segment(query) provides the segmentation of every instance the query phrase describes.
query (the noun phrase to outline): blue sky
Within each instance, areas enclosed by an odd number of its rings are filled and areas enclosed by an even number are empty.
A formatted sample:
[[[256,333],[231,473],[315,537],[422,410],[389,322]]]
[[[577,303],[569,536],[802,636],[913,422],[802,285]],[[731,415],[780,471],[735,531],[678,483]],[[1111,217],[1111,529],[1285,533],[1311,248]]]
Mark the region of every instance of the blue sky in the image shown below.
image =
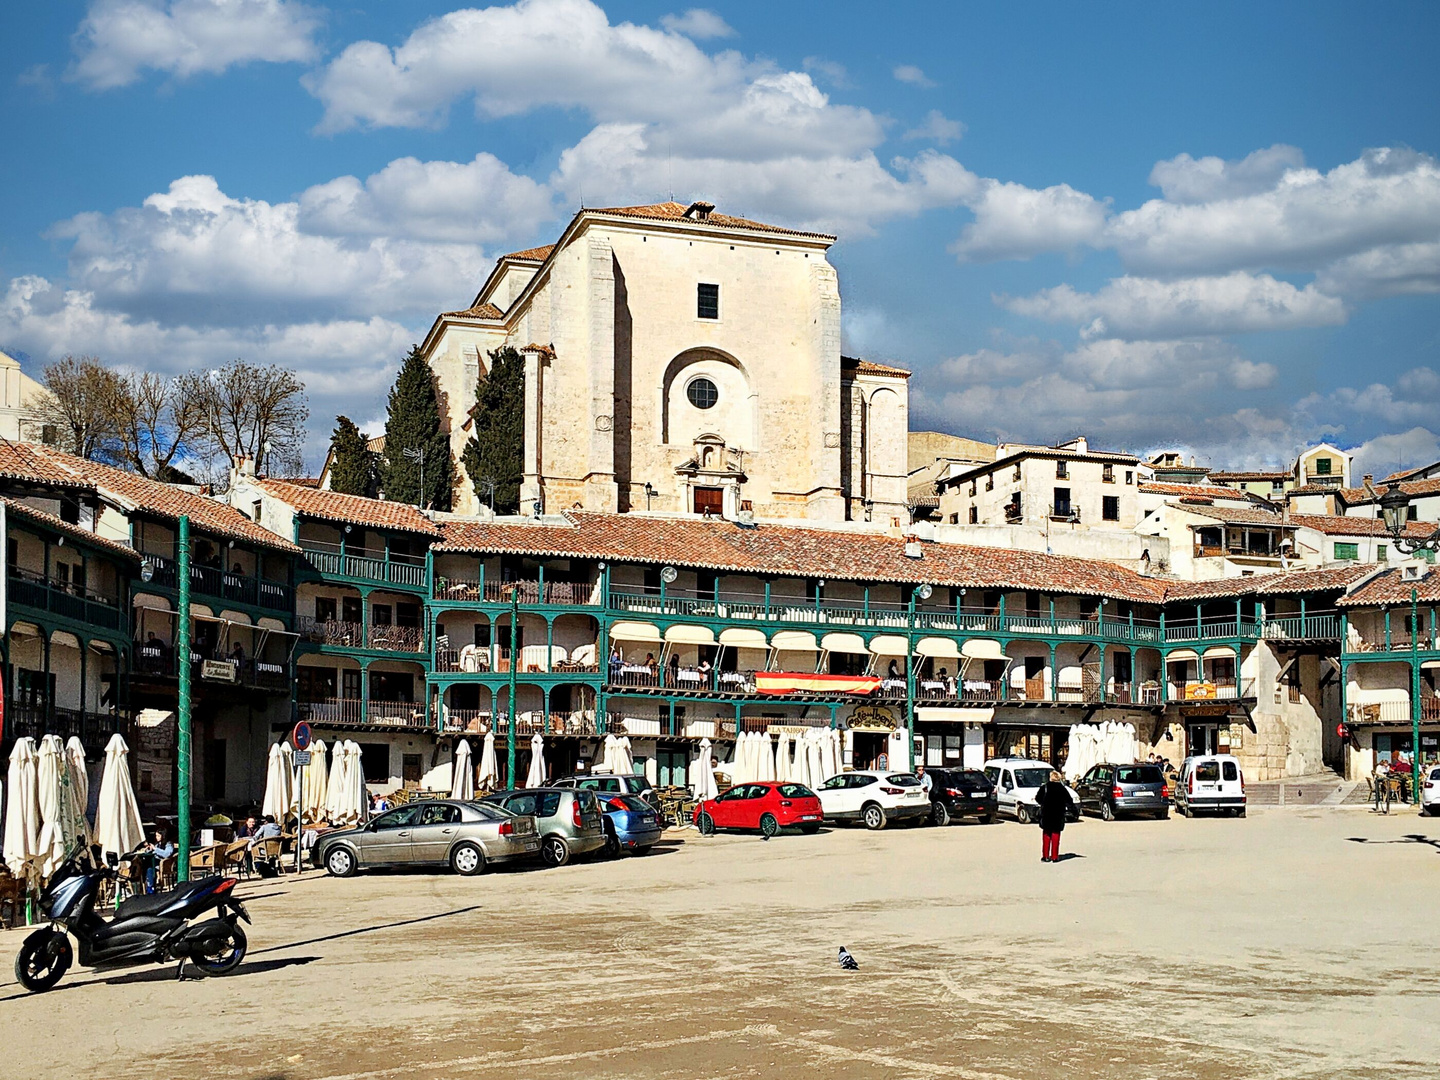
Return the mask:
[[[537,0],[479,10],[413,2],[324,7],[281,0],[100,0],[4,7],[0,228],[0,345],[37,367],[67,353],[93,353],[120,364],[174,371],[242,356],[299,368],[311,389],[315,459],[337,411],[375,428],[398,360],[441,310],[466,304],[496,254],[552,239],[576,207],[707,196],[727,212],[836,231],[848,350],[912,367],[912,424],[987,438],[1055,440],[1081,432],[1117,448],[1184,447],[1217,464],[1275,462],[1322,436],[1356,448],[1362,469],[1440,458],[1440,163],[1440,96],[1436,68],[1440,10],[1434,4],[934,4],[752,3],[709,7]]]

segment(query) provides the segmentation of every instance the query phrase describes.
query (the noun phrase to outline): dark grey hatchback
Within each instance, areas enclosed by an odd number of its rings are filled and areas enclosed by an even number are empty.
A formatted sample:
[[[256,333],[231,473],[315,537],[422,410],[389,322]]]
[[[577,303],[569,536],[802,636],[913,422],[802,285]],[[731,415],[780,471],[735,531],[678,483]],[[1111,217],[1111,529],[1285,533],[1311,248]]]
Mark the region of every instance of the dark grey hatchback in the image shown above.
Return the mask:
[[[1153,764],[1120,765],[1107,763],[1095,766],[1074,785],[1078,795],[1082,812],[1088,810],[1096,812],[1105,820],[1110,821],[1122,814],[1143,813],[1166,819],[1169,815],[1169,790],[1161,769]]]

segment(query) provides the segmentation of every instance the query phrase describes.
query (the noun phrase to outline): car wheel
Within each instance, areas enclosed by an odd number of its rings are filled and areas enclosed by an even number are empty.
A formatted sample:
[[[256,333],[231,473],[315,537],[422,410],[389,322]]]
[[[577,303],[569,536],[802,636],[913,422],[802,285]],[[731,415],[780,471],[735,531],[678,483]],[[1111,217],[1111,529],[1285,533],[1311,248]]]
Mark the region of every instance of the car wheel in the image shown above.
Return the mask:
[[[1028,808],[1024,806],[1016,806],[1016,821],[1021,824],[1031,824],[1031,814]]]
[[[698,816],[697,823],[698,832],[703,836],[713,836],[716,831],[716,827],[712,817],[709,813],[703,812]]]
[[[932,824],[942,827],[950,824],[952,819],[949,809],[942,802],[937,802],[932,805],[931,820]]]
[[[1157,818],[1160,820],[1169,820],[1170,812],[1168,807],[1157,812]]]
[[[567,843],[562,837],[554,836],[546,838],[542,843],[541,850],[542,860],[547,867],[559,867],[564,865],[570,860],[570,850]]]
[[[1186,806],[1176,807],[1182,817],[1188,819],[1193,817],[1193,812],[1187,804]]]
[[[995,813],[986,813],[979,818],[980,823],[988,825],[994,823],[995,819]]]
[[[777,820],[772,814],[767,813],[762,815],[759,821],[759,827],[762,834],[768,838],[777,835],[780,831],[780,827]]]
[[[1100,815],[1102,819],[1108,822],[1113,822],[1116,816],[1113,806],[1107,801],[1102,801],[1100,805]]]
[[[622,849],[616,833],[612,831],[606,831],[605,838],[605,844],[601,852],[602,856],[606,858],[613,859],[617,858],[622,854]]]
[[[812,823],[810,824],[805,824],[800,826],[800,830],[803,834],[812,835],[818,833],[820,827],[818,823]]]
[[[861,818],[864,825],[868,830],[874,831],[882,829],[886,826],[886,817],[882,808],[877,803],[868,803],[862,809]]]
[[[1235,811],[1235,816],[1241,818],[1246,818],[1246,809],[1242,807]]]
[[[330,875],[337,877],[347,877],[353,875],[356,869],[356,859],[352,852],[342,845],[337,845],[325,854],[325,868]]]
[[[14,970],[17,980],[28,991],[37,993],[47,991],[55,986],[67,971],[73,959],[73,952],[66,934],[48,928],[34,932],[25,939],[15,961]]]
[[[474,876],[483,873],[486,868],[485,858],[479,846],[473,843],[465,842],[456,846],[451,853],[449,861],[452,871],[462,876]]]

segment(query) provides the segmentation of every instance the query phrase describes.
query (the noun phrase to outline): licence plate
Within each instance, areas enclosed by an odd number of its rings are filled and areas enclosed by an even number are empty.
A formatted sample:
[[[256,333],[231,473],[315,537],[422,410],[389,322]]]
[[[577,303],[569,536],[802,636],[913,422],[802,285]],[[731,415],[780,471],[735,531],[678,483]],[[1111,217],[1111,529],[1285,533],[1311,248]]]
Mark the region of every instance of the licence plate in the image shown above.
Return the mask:
[[[802,815],[800,820],[805,821],[817,820],[818,815]]]
[[[968,796],[975,799],[983,799],[987,797],[986,793],[982,792],[973,792]]]

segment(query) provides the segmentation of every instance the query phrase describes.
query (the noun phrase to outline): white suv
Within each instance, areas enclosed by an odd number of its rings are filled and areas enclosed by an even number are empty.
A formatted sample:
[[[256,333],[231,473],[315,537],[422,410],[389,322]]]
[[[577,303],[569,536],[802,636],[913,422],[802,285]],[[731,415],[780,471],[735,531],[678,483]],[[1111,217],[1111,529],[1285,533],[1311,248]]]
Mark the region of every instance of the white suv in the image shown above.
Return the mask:
[[[1420,809],[1422,815],[1440,816],[1440,768],[1432,765],[1424,765],[1421,774]]]
[[[924,819],[932,812],[929,796],[918,775],[865,770],[840,773],[816,789],[826,821],[858,820],[871,830],[883,828],[891,819]]]
[[[1246,797],[1243,776],[1238,760],[1230,755],[1201,755],[1185,758],[1182,763],[1174,794],[1175,807],[1178,813],[1188,818],[1201,811],[1227,812],[1243,818],[1246,814]]]
[[[1023,825],[1038,820],[1036,797],[1039,788],[1048,782],[1052,767],[1046,762],[1020,758],[1006,758],[987,761],[982,769],[996,789],[997,814],[1012,816]],[[1072,802],[1071,811],[1067,813],[1067,820],[1078,821],[1080,817],[1078,794],[1066,785]]]

